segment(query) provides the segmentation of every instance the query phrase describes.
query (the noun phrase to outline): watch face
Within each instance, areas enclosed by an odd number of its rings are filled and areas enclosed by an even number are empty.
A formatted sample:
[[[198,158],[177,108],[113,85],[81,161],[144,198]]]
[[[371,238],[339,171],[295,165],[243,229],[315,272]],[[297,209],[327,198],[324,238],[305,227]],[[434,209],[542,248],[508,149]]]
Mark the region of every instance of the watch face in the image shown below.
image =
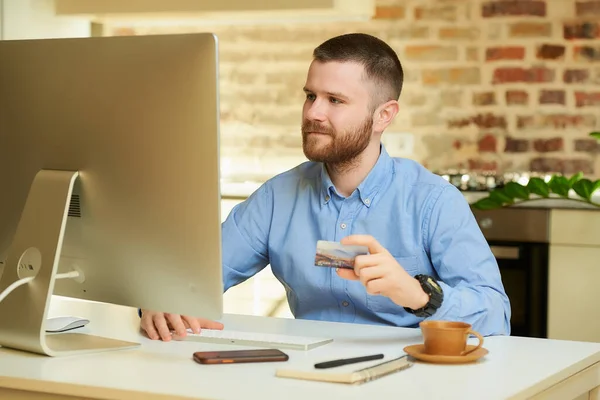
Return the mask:
[[[427,277],[427,282],[432,286],[439,292],[441,292],[442,291],[440,286],[437,283],[437,282],[430,277],[428,279]]]

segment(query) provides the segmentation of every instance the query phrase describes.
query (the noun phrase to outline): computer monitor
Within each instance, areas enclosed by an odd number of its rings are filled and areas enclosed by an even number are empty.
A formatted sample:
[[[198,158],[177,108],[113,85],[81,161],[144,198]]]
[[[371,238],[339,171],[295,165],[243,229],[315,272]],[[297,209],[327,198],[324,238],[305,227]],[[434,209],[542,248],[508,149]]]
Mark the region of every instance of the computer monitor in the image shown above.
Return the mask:
[[[223,285],[222,281],[219,158],[218,43],[213,33],[11,41],[0,41],[0,228],[0,260],[4,261],[0,292],[7,296],[0,302],[0,345],[52,356],[135,346],[137,344],[80,334],[46,335],[44,327],[52,294],[219,320],[222,314]]]

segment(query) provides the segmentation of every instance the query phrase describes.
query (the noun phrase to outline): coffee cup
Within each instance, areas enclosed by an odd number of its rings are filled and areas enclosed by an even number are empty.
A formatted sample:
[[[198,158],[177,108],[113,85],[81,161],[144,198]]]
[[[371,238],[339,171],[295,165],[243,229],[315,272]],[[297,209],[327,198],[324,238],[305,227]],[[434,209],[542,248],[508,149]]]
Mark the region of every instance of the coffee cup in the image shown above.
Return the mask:
[[[465,322],[424,320],[419,324],[424,338],[425,353],[432,355],[457,356],[464,356],[482,347],[484,339],[479,333],[473,330],[471,325]],[[477,337],[479,341],[478,345],[474,348],[467,350],[467,340],[470,334]]]

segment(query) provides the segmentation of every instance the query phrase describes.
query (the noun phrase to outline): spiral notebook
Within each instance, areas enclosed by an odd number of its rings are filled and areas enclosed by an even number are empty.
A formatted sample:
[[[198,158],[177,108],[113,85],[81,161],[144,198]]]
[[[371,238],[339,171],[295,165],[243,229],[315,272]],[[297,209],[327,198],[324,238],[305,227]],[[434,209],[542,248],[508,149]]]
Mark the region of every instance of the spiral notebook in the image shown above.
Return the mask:
[[[382,362],[362,369],[346,372],[332,372],[321,370],[302,370],[276,369],[276,377],[318,381],[335,383],[360,384],[368,382],[408,368],[414,364],[408,361],[407,355],[387,361]]]

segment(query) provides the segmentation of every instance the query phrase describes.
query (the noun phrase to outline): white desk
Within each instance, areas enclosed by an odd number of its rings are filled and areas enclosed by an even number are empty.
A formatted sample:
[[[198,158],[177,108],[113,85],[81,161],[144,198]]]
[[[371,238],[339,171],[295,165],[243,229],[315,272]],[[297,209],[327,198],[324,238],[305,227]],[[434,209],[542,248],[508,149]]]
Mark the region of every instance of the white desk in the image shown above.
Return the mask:
[[[104,304],[77,301],[56,297],[52,301],[51,316],[68,314],[88,317],[92,323],[82,330],[109,337],[141,341],[142,345],[139,349],[110,352],[75,357],[51,358],[0,348],[0,399],[56,399],[69,397],[103,399],[146,399],[212,398],[241,399],[270,398],[290,400],[354,398],[361,400],[379,398],[412,399],[511,399],[538,398],[563,400],[579,397],[600,400],[600,343],[556,341],[509,337],[486,338],[484,346],[491,352],[476,364],[442,366],[416,362],[411,368],[359,386],[278,378],[274,376],[275,368],[307,367],[318,361],[354,355],[383,352],[387,359],[403,354],[404,345],[421,342],[420,330],[411,329],[228,315],[223,320],[227,328],[270,332],[333,337],[334,342],[310,351],[285,351],[291,356],[288,363],[217,365],[199,365],[191,360],[193,351],[216,349],[234,349],[238,346],[151,341],[139,334],[139,320],[134,309]]]

